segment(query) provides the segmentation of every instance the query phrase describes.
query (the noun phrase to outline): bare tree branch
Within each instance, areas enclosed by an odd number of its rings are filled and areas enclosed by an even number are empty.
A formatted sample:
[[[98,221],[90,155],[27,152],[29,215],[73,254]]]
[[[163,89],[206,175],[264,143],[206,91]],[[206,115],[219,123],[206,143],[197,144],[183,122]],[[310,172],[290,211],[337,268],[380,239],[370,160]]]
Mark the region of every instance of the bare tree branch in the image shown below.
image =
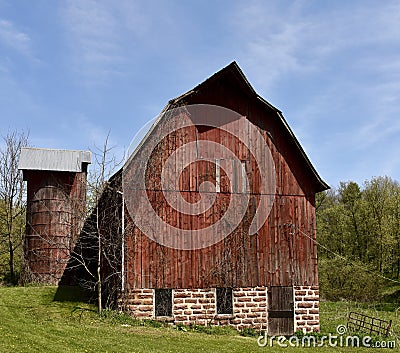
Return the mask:
[[[2,137],[4,145],[0,149],[0,200],[1,204],[0,213],[0,222],[1,226],[0,243],[1,248],[8,248],[8,268],[10,275],[10,281],[14,284],[16,280],[15,269],[15,251],[22,246],[24,239],[24,218],[26,206],[24,200],[24,195],[25,191],[22,173],[18,169],[18,165],[21,148],[27,146],[28,142],[28,134],[24,132],[13,131]],[[1,254],[7,251],[2,249]]]

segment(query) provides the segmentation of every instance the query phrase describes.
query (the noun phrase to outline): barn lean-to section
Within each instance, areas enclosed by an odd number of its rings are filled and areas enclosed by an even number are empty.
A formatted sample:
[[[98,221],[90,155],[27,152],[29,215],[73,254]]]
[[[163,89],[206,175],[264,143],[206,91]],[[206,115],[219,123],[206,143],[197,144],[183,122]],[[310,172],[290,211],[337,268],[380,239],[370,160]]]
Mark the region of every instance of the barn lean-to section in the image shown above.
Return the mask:
[[[124,281],[122,308],[139,317],[167,317],[177,323],[228,324],[238,328],[250,327],[268,329],[269,333],[289,334],[298,329],[319,330],[317,251],[315,240],[315,193],[327,188],[312,166],[280,112],[255,93],[236,63],[232,63],[192,90],[169,103],[161,117],[154,125],[125,168],[125,184],[136,178],[135,173],[151,145],[151,139],[161,140],[151,152],[146,171],[146,194],[159,218],[176,228],[190,230],[209,227],[223,217],[232,194],[243,193],[249,195],[249,204],[239,225],[225,238],[213,245],[189,250],[177,240],[175,248],[162,245],[140,230],[130,216],[135,217],[126,210],[125,248],[123,270]],[[183,115],[190,120],[190,107],[196,104],[206,104],[227,108],[238,113],[237,120],[228,123],[239,128],[241,119],[247,119],[261,134],[271,153],[275,168],[275,186],[270,215],[255,235],[249,234],[249,228],[261,199],[260,172],[251,152],[237,137],[216,126],[195,125],[175,130]],[[169,177],[180,176],[174,189],[164,190],[161,180],[162,170],[168,158],[177,158],[173,152],[188,143],[201,145],[201,141],[211,141],[227,147],[234,152],[237,160],[209,160],[213,154],[212,147],[198,148],[196,162],[187,166],[182,173],[174,172]],[[201,215],[190,215],[174,210],[166,199],[165,193],[180,195],[189,203],[199,202],[201,185],[205,180],[216,185],[214,205]],[[141,221],[155,228],[154,216],[140,213]],[[169,228],[159,228],[160,237],[173,237]],[[134,190],[124,187],[124,198],[128,204]],[[244,184],[243,170],[250,183]],[[252,135],[246,136],[251,145]]]

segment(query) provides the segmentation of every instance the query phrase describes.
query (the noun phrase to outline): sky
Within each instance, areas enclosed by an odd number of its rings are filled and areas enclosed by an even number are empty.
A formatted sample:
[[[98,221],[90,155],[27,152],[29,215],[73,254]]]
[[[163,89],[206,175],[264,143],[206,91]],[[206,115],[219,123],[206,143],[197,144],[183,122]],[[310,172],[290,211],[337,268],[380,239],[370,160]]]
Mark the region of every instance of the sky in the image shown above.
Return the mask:
[[[257,92],[281,111],[321,177],[331,186],[337,187],[340,181],[355,181],[361,184],[375,176],[387,175],[400,182],[400,1],[346,0],[327,1],[317,0],[288,1],[284,0],[185,1],[163,0],[130,1],[100,0],[53,1],[49,0],[0,0],[0,134],[15,130],[29,131],[30,144],[35,147],[70,149],[95,149],[101,147],[108,133],[116,155],[122,157],[136,133],[146,122],[157,116],[169,100],[189,90],[235,60]]]

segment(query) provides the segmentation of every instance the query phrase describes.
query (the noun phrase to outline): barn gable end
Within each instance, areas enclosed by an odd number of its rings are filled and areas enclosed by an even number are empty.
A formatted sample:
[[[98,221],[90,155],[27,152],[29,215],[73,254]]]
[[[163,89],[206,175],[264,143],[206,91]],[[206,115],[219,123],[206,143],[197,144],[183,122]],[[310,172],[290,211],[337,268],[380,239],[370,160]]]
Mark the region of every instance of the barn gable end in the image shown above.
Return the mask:
[[[178,130],[161,140],[147,165],[146,194],[161,220],[175,227],[192,230],[210,226],[222,216],[231,191],[219,174],[218,162],[200,161],[182,173],[178,193],[183,195],[190,203],[198,201],[200,179],[217,185],[217,202],[206,212],[204,217],[196,217],[180,214],[171,208],[163,195],[161,172],[165,162],[182,145],[196,141],[209,141],[227,145],[234,150],[250,178],[250,205],[238,227],[222,240],[209,246],[190,250],[166,246],[152,239],[135,224],[135,215],[126,210],[123,294],[120,304],[122,308],[140,317],[157,317],[157,305],[163,305],[159,298],[162,290],[172,291],[165,299],[169,304],[168,316],[175,322],[187,324],[192,323],[228,324],[240,329],[245,327],[264,328],[268,328],[270,333],[289,334],[298,329],[319,330],[317,251],[315,240],[315,194],[328,188],[316,172],[279,110],[257,95],[236,63],[232,63],[190,91],[170,101],[157,121],[129,160],[131,169],[137,169],[152,139],[174,126],[174,109],[206,104],[230,109],[246,119],[260,132],[271,153],[275,165],[276,183],[271,211],[264,224],[255,235],[249,235],[249,226],[259,199],[257,184],[260,180],[251,157],[237,140],[215,127],[197,126]],[[230,312],[222,315],[218,313],[219,289],[229,290],[229,298]],[[303,309],[303,301],[312,298],[311,309]],[[160,232],[160,237],[171,237],[175,234]],[[134,178],[133,174],[126,173],[127,178]],[[124,199],[130,197],[125,189]],[[280,298],[280,304],[276,306],[276,298]],[[146,220],[151,224],[153,215]]]

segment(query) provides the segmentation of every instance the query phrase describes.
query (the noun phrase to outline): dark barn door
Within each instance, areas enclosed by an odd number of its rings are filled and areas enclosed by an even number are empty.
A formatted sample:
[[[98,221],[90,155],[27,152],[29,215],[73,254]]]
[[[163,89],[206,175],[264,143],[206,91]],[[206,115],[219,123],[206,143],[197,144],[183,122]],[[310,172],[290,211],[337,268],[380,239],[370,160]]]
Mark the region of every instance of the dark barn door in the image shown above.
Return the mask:
[[[281,287],[275,286],[273,287],[269,287],[268,296],[268,336],[279,335],[292,335],[294,332],[294,308],[293,291],[293,287]]]

